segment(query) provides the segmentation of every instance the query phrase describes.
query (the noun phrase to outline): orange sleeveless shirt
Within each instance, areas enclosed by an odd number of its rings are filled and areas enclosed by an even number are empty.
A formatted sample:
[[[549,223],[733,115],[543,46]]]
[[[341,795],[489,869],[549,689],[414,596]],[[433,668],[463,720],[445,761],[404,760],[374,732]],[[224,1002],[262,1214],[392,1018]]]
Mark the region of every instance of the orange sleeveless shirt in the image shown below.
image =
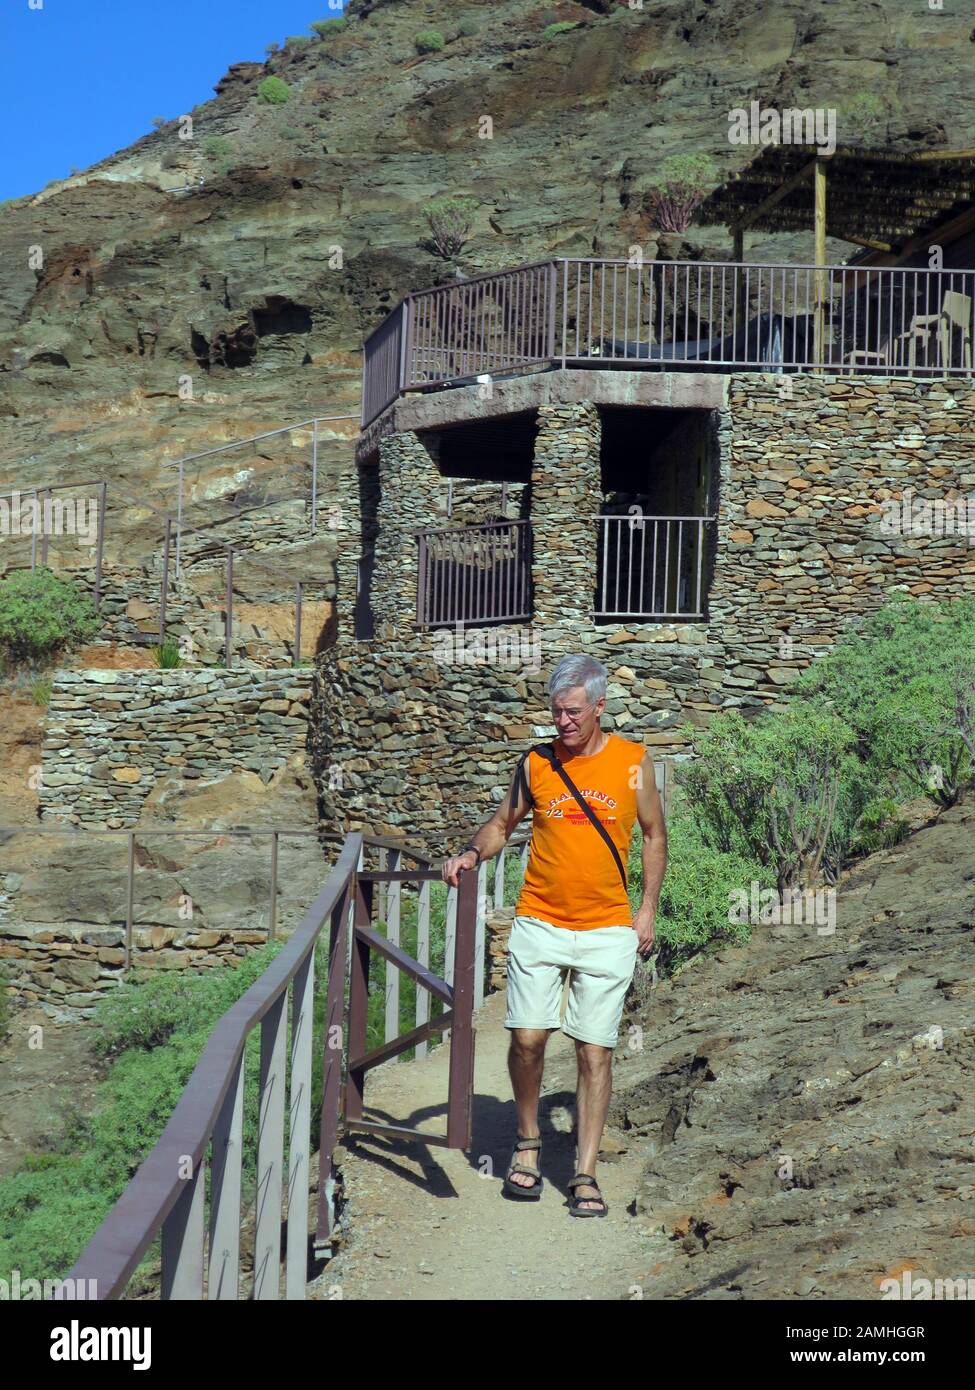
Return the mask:
[[[516,915],[529,915],[567,930],[584,930],[617,925],[632,925],[631,907],[616,864],[609,849],[568,788],[544,758],[533,752],[526,761],[525,770],[534,803],[532,834],[524,883],[515,908]],[[631,836],[636,817],[636,773],[646,753],[644,746],[610,733],[602,752],[586,756],[569,756],[559,740],[554,744],[556,755],[616,846],[625,868],[628,862]]]

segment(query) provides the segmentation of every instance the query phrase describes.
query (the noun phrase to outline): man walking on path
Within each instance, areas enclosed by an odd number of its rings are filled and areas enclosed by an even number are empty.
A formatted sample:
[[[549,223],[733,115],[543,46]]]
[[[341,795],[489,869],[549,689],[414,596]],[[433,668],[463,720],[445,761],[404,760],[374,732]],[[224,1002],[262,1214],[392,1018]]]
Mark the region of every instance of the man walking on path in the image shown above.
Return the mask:
[[[570,1183],[572,1215],[603,1216],[609,1211],[595,1180],[595,1165],[612,1089],[611,1067],[624,1001],[638,954],[646,958],[654,944],[654,918],[667,859],[666,830],[650,754],[641,745],[600,729],[606,699],[607,668],[591,657],[571,654],[558,663],[549,681],[552,717],[559,737],[522,758],[503,802],[460,853],[443,861],[443,881],[456,887],[460,873],[497,854],[528,811],[534,808],[529,859],[509,938],[506,1027],[512,1031],[508,1062],[517,1111],[518,1141],[504,1186],[508,1195],[540,1196],[543,1182],[535,1156],[540,1149],[538,1106],[547,1036],[559,1026],[575,1040],[577,1056],[577,1173]],[[643,897],[635,916],[631,911],[624,879],[634,821],[642,829]],[[572,972],[564,1022],[559,1016],[565,972]]]

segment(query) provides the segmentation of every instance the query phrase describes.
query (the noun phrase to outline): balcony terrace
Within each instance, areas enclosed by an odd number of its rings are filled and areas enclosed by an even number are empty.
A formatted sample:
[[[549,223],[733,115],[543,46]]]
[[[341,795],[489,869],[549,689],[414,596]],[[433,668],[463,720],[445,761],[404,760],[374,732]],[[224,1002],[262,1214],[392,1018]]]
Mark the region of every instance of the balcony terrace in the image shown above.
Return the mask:
[[[562,258],[513,268],[406,295],[365,342],[364,353],[363,427],[404,392],[433,390],[554,367],[662,369],[701,372],[767,371],[910,376],[972,376],[975,270],[853,266],[776,265],[741,262],[681,262]]]

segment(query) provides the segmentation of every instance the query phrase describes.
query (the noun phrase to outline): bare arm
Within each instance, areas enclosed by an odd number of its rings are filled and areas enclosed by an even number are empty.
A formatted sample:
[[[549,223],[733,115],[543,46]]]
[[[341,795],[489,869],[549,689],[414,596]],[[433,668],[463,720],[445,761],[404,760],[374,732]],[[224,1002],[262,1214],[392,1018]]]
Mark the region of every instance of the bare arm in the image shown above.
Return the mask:
[[[516,827],[530,811],[531,805],[520,787],[516,797],[514,776],[507,793],[489,819],[470,837],[470,841],[480,852],[480,862],[472,851],[444,859],[442,873],[443,881],[457,887],[460,873],[496,855],[507,842]],[[528,765],[526,761],[526,777],[528,774]]]

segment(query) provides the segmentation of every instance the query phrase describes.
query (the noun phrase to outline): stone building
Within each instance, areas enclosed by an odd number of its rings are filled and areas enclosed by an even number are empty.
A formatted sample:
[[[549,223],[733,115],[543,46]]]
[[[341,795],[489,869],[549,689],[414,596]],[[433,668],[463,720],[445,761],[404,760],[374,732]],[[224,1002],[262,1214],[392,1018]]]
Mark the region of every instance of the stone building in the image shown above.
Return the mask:
[[[337,563],[337,641],[322,657],[311,719],[324,813],[339,824],[405,834],[438,850],[459,842],[499,798],[522,749],[551,732],[545,681],[555,661],[573,650],[596,655],[610,670],[606,725],[671,757],[687,756],[692,732],[722,708],[751,714],[781,699],[802,669],[848,622],[898,592],[937,600],[975,590],[975,404],[970,331],[956,321],[975,304],[974,271],[953,272],[935,285],[928,271],[836,273],[813,338],[801,306],[822,289],[799,278],[758,303],[743,266],[719,267],[723,308],[717,311],[718,269],[667,264],[552,262],[411,295],[367,341],[363,428],[341,501],[349,514]],[[951,305],[951,322],[921,315],[922,297]]]

